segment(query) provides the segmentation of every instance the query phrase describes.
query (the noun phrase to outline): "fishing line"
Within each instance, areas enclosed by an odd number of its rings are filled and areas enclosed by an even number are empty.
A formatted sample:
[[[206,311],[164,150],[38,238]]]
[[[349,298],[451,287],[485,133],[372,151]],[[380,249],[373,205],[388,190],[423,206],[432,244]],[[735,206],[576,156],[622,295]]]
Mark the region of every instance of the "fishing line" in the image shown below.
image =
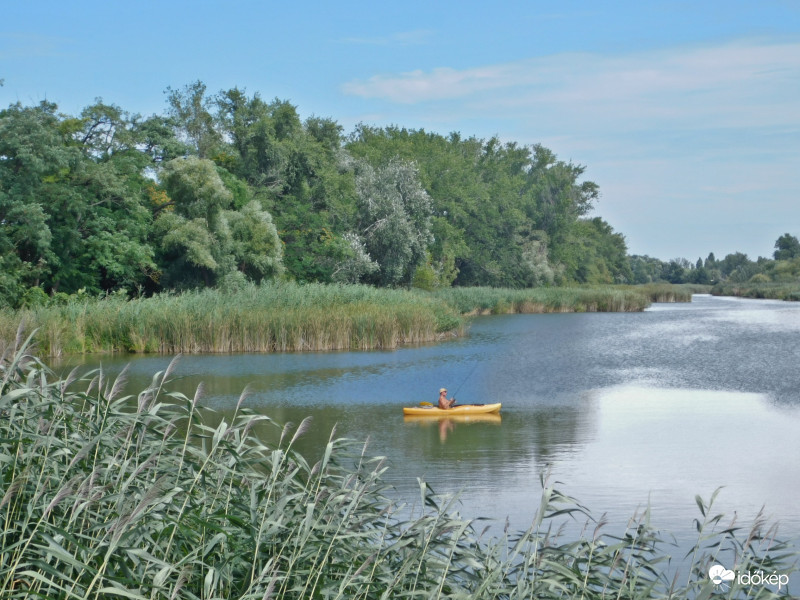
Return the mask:
[[[466,382],[466,381],[470,379],[470,378],[477,368],[481,362],[477,361],[469,373],[466,378],[464,378],[454,393],[452,397],[455,398],[455,397]]]

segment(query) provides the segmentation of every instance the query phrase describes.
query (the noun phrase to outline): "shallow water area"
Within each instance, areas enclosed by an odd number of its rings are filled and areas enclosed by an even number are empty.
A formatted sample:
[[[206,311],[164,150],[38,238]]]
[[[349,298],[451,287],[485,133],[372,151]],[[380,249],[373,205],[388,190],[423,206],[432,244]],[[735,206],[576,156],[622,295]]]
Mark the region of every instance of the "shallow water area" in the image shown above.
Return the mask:
[[[527,528],[539,503],[542,477],[548,475],[562,491],[578,499],[597,518],[606,513],[609,533],[621,534],[631,515],[650,504],[653,525],[674,535],[680,548],[697,539],[693,519],[700,517],[694,495],[707,499],[721,486],[715,510],[747,526],[762,508],[770,521],[780,521],[780,536],[800,542],[800,358],[800,304],[696,296],[691,304],[658,304],[642,313],[513,315],[476,317],[466,337],[437,344],[389,351],[256,355],[204,355],[180,357],[171,388],[192,397],[199,382],[205,385],[202,403],[229,416],[245,386],[250,386],[245,405],[281,423],[312,417],[312,426],[297,447],[312,460],[321,455],[334,425],[339,436],[368,441],[368,453],[388,457],[387,479],[399,500],[418,504],[420,477],[438,493],[459,493],[458,511],[469,517],[490,517],[500,530],[507,517],[513,530]],[[503,402],[499,419],[403,419],[402,406],[434,401],[443,385],[463,403]],[[164,370],[172,357],[108,357],[84,364],[87,369],[100,363],[112,375],[129,362],[130,393],[145,388],[156,371]],[[275,438],[275,430],[262,426],[260,433]],[[62,373],[72,365],[54,365]]]

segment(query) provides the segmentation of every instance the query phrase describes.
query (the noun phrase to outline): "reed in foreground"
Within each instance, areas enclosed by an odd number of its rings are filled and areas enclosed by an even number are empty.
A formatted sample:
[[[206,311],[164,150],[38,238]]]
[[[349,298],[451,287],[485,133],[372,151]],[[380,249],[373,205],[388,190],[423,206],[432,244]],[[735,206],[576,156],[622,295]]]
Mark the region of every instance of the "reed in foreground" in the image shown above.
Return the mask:
[[[718,590],[707,574],[712,563],[788,577],[796,554],[760,521],[748,529],[722,525],[722,517],[713,515],[710,504],[699,500],[698,541],[682,577],[668,576],[670,541],[650,524],[647,510],[619,534],[604,534],[602,523],[574,538],[558,532],[558,520],[568,515],[590,518],[588,510],[544,482],[540,509],[528,531],[486,540],[477,533],[475,524],[455,513],[453,500],[442,501],[420,481],[420,509],[399,512],[382,481],[385,464],[332,435],[322,456],[313,465],[292,449],[305,427],[285,428],[277,446],[268,446],[252,434],[254,425],[269,418],[238,409],[231,421],[211,427],[204,423],[197,399],[169,392],[169,369],[154,376],[149,387],[134,396],[123,396],[123,381],[108,381],[100,371],[59,381],[17,340],[15,349],[0,360],[0,588],[1,598],[261,599],[306,598],[451,598],[492,599],[553,598],[616,599],[708,598]],[[768,586],[748,586],[733,581],[723,598],[777,598],[779,593]]]

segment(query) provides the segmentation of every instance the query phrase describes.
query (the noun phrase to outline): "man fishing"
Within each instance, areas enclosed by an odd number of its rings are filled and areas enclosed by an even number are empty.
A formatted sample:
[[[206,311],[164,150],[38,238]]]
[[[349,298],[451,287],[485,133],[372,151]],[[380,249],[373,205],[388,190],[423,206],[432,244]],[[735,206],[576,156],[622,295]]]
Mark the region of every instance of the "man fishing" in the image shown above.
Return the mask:
[[[447,397],[447,388],[441,388],[440,391],[438,403],[438,408],[445,410],[451,408],[455,404],[456,400],[454,397],[448,400]]]

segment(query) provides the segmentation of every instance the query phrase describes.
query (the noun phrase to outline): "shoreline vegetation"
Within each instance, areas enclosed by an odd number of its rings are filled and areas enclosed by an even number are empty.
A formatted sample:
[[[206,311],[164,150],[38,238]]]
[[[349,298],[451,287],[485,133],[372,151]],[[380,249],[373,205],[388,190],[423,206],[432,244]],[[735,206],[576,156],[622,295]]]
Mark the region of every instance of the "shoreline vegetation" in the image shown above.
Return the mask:
[[[26,598],[250,598],[438,598],[503,599],[542,598],[625,599],[709,598],[718,591],[709,576],[709,567],[719,563],[737,572],[767,574],[770,584],[757,588],[736,577],[724,597],[779,598],[789,593],[789,575],[796,571],[797,548],[777,537],[775,527],[760,515],[750,525],[730,521],[713,508],[716,491],[707,502],[697,495],[696,541],[687,554],[651,521],[649,507],[617,531],[543,478],[540,503],[529,530],[488,537],[483,522],[458,515],[456,498],[436,496],[421,479],[418,506],[397,506],[384,479],[385,459],[369,457],[364,445],[332,436],[321,457],[309,460],[293,449],[307,424],[282,426],[239,406],[230,421],[208,426],[197,400],[169,391],[171,367],[154,375],[149,388],[130,395],[121,379],[110,381],[99,369],[61,381],[17,340],[0,361],[0,597],[10,600]],[[266,445],[253,433],[256,422],[267,422],[283,432],[276,446]],[[562,528],[566,521],[586,522],[580,534]]]
[[[113,295],[101,299],[81,298],[15,311],[0,311],[0,351],[9,346],[19,331],[35,331],[36,352],[45,357],[97,353],[169,353],[287,352],[306,351],[390,349],[407,344],[427,343],[464,334],[469,316],[488,314],[574,312],[603,312],[642,311],[653,302],[688,302],[699,287],[658,284],[638,286],[598,286],[524,289],[480,288],[449,288],[430,293],[418,290],[381,289],[363,285],[298,284],[286,282],[247,286],[231,293],[212,289],[129,300]]]
[[[711,294],[717,296],[729,296],[758,299],[774,299],[788,301],[800,301],[800,285],[796,282],[760,282],[734,283],[726,282],[714,285],[711,289]]]

